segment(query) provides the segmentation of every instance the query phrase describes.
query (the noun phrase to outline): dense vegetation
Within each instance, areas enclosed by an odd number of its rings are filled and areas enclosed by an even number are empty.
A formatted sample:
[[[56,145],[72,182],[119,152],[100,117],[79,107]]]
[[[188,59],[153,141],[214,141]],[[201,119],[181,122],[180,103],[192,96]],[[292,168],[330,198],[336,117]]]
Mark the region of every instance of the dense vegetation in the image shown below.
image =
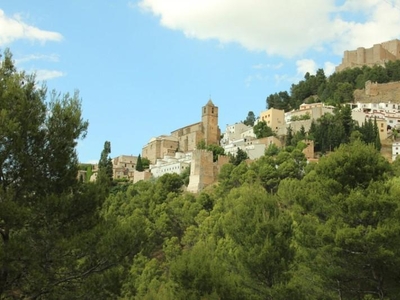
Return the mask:
[[[384,67],[378,65],[371,67],[365,66],[358,68],[347,69],[340,72],[334,73],[327,78],[322,68],[318,70],[314,76],[306,73],[304,79],[297,83],[291,86],[290,92],[283,91],[269,95],[266,100],[266,104],[267,108],[274,108],[289,111],[293,109],[298,109],[306,98],[308,103],[319,102],[323,102],[327,104],[336,106],[353,101],[353,90],[364,88],[365,82],[369,80],[379,83],[385,83],[395,81],[400,81],[400,60],[395,61],[388,61]]]
[[[167,174],[154,181],[143,181],[116,189],[110,178],[110,143],[106,142],[100,156],[98,182],[92,183],[77,180],[78,163],[75,148],[77,140],[84,137],[88,124],[81,116],[79,94],[63,95],[53,92],[48,101],[46,88],[37,86],[34,78],[16,70],[10,53],[6,51],[0,67],[0,237],[0,299],[397,299],[400,292],[400,162],[388,163],[378,152],[373,142],[362,140],[372,129],[357,130],[329,155],[322,158],[318,164],[308,164],[302,152],[304,144],[295,142],[295,134],[283,150],[271,146],[261,158],[251,163],[236,160],[223,166],[216,184],[196,195],[184,191],[184,176]],[[350,134],[352,123],[346,118],[347,111],[340,111],[332,117]],[[221,150],[213,147],[216,154]]]

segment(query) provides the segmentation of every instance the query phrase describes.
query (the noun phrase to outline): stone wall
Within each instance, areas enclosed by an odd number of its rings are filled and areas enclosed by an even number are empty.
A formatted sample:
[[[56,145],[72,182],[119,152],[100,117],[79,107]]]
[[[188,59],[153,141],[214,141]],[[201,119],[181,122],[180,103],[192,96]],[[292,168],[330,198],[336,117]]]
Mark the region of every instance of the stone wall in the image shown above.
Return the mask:
[[[196,150],[192,152],[192,157],[190,173],[189,184],[187,190],[190,192],[196,193],[215,182],[216,176],[214,169],[213,155],[212,151],[202,150]]]
[[[146,180],[150,179],[152,175],[150,171],[146,170],[141,172],[135,170],[134,173],[133,183],[135,183],[142,180]]]
[[[355,90],[353,95],[355,103],[359,102],[364,103],[380,103],[384,102],[389,103],[400,103],[400,82],[394,82],[379,84],[375,82],[367,81],[364,89]]]
[[[400,59],[400,41],[396,39],[394,40],[388,41],[380,44],[376,44],[370,48],[359,47],[357,50],[345,51],[342,59],[342,63],[338,66],[337,66],[335,71],[338,72],[342,71],[345,69],[350,68],[361,67],[365,65],[371,67],[374,65],[384,65],[385,62]]]

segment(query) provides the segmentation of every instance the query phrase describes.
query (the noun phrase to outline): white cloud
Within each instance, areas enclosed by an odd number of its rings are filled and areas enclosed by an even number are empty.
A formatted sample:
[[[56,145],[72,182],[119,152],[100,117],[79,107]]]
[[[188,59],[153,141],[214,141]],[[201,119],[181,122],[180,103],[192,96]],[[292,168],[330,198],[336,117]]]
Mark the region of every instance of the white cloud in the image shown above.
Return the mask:
[[[29,25],[22,20],[21,16],[15,15],[11,17],[7,17],[4,12],[4,11],[0,9],[0,46],[8,45],[9,44],[16,40],[23,39],[27,39],[33,41],[38,41],[42,42],[51,41],[61,41],[63,37],[60,33],[55,32],[51,31],[42,30],[36,27]]]
[[[20,58],[16,58],[15,61],[16,65],[32,61],[36,61],[38,60],[50,62],[58,62],[59,60],[59,56],[55,54],[46,55],[42,54],[29,54],[31,55],[27,55]]]
[[[332,75],[335,71],[335,69],[336,65],[334,63],[330,62],[325,62],[324,65],[324,73],[327,77],[328,76]]]
[[[188,37],[200,39],[215,39],[222,43],[238,43],[250,51],[264,51],[270,54],[280,55],[290,57],[302,54],[308,50],[324,51],[331,51],[340,55],[346,50],[354,49],[360,46],[369,47],[376,43],[387,41],[400,36],[400,0],[345,0],[341,6],[337,6],[335,0],[327,0],[323,1],[307,0],[299,1],[295,0],[279,1],[251,0],[204,0],[200,1],[188,0],[141,0],[139,6],[143,11],[150,12],[159,17],[162,25],[173,30],[180,30]]]
[[[39,81],[44,81],[56,78],[65,76],[66,74],[60,71],[40,69],[33,72],[31,72],[36,74],[36,80]]]
[[[304,76],[307,72],[311,74],[311,75],[315,75],[316,73],[317,68],[317,64],[314,60],[310,59],[301,59],[303,60],[298,60],[296,63],[297,70],[297,74]]]

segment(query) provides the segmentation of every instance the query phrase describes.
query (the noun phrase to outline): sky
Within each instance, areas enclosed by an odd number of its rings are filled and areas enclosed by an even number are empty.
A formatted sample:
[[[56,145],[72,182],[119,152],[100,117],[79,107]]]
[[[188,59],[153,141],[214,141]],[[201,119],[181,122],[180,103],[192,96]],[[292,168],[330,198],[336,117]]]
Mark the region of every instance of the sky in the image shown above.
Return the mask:
[[[122,155],[138,155],[152,137],[169,134],[176,129],[201,121],[201,108],[211,99],[219,109],[219,126],[223,132],[227,126],[244,120],[250,110],[257,115],[266,108],[266,97],[281,91],[290,91],[290,87],[303,79],[306,72],[313,74],[322,67],[328,77],[340,63],[345,50],[354,50],[360,47],[370,48],[375,44],[400,38],[400,0],[285,0],[279,1],[257,0],[145,0],[131,1],[79,0],[59,1],[37,0],[0,0],[0,52],[10,48],[18,70],[36,74],[37,81],[45,83],[49,90],[72,94],[78,89],[82,103],[83,119],[90,121],[86,139],[78,141],[77,152],[81,163],[98,161],[105,141],[111,141],[111,157]]]

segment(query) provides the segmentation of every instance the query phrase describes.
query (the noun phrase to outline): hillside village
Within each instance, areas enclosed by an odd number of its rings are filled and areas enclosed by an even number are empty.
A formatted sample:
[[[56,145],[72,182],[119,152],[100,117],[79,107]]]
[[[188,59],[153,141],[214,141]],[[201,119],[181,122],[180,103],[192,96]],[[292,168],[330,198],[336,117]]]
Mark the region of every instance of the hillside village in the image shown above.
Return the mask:
[[[207,103],[201,108],[201,121],[177,129],[170,133],[151,138],[147,144],[142,147],[141,157],[146,158],[151,162],[147,170],[140,172],[136,170],[137,156],[121,155],[112,159],[114,179],[125,179],[134,182],[156,178],[168,173],[174,173],[181,174],[190,170],[189,184],[187,190],[196,193],[215,182],[221,166],[229,162],[229,157],[236,155],[238,149],[244,150],[250,160],[255,160],[262,156],[271,144],[279,148],[284,147],[288,126],[295,133],[301,130],[308,132],[312,123],[328,113],[333,114],[335,107],[320,102],[316,103],[304,103],[297,109],[286,112],[280,109],[272,108],[260,112],[255,121],[254,126],[263,121],[274,131],[274,136],[257,139],[252,126],[246,125],[242,121],[229,125],[222,132],[218,125],[219,109],[210,98]],[[354,101],[350,104],[352,117],[360,126],[369,119],[376,120],[379,131],[380,140],[384,142],[390,141],[391,155],[387,157],[389,161],[394,161],[400,152],[400,143],[394,139],[393,130],[400,128],[400,82],[394,82],[379,84],[375,82],[367,81],[364,88],[354,91]],[[350,68],[359,67],[363,65],[382,65],[387,61],[400,60],[400,40],[395,40],[376,45],[369,49],[359,48],[353,51],[345,51],[342,63],[336,68],[337,72]],[[220,156],[215,162],[212,152],[197,148],[202,141],[206,145],[217,145],[222,146],[226,155]],[[303,152],[309,161],[318,161],[318,156],[314,151],[314,142],[309,139]],[[94,164],[90,180],[96,180],[98,166]],[[79,175],[84,176],[85,170]]]

